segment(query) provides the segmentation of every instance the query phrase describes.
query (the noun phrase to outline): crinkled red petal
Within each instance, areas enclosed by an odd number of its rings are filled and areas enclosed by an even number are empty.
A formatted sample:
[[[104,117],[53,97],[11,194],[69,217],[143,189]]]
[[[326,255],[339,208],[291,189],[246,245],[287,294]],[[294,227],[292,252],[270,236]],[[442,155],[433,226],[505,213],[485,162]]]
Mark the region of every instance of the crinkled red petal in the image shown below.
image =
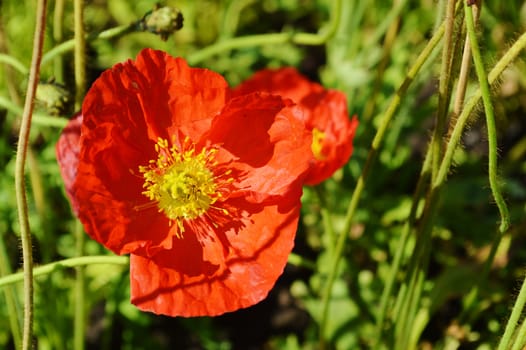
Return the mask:
[[[162,252],[151,260],[132,254],[130,263],[131,301],[140,309],[170,316],[213,316],[250,306],[264,299],[283,271],[289,254],[292,249],[299,213],[299,202],[282,212],[277,206],[265,206],[261,212],[252,214],[243,229],[238,232],[230,231],[225,234],[230,247],[226,255],[213,241],[203,245],[194,235],[185,235],[185,239],[175,240],[172,250]]]
[[[333,90],[326,90],[320,85],[310,81],[298,73],[294,68],[288,67],[275,70],[267,69],[256,72],[252,77],[245,81],[233,90],[233,96],[239,96],[257,91],[264,91],[279,95],[285,98],[289,98],[299,105],[303,113],[294,115],[303,119],[307,127],[311,130],[315,128],[325,133],[325,137],[322,147],[323,159],[313,159],[312,165],[305,179],[305,183],[311,185],[317,184],[332,176],[334,172],[345,164],[352,154],[352,142],[358,122],[356,118],[349,119],[346,99],[343,93]]]
[[[210,126],[211,120],[223,107],[228,94],[227,85],[221,76],[208,70],[189,68],[184,60],[172,57],[163,52],[146,49],[138,55],[137,60],[115,65],[112,69],[105,71],[88,92],[83,104],[83,123],[77,176],[74,186],[74,195],[79,203],[79,216],[88,234],[118,254],[141,251],[146,255],[153,249],[171,248],[171,236],[176,228],[169,227],[169,221],[152,207],[142,193],[143,180],[138,167],[147,165],[149,161],[158,157],[153,146],[159,137],[176,142],[181,133],[197,140]]]
[[[312,136],[303,123],[294,113],[302,113],[296,107],[287,108],[280,97],[262,93],[253,93],[232,99],[222,112],[214,119],[209,133],[204,137],[214,143],[221,143],[222,149],[229,152],[235,159],[231,166],[249,175],[237,186],[247,188],[254,192],[270,195],[284,195],[293,188],[297,191],[296,181],[303,180],[312,160],[311,142]]]
[[[88,92],[84,104],[77,172],[71,193],[78,206],[78,214],[88,234],[118,254],[132,253],[131,266],[132,302],[141,309],[174,316],[216,315],[252,305],[264,298],[282,272],[292,247],[298,219],[302,184],[311,159],[311,133],[306,130],[300,110],[279,97],[261,93],[250,94],[229,100],[225,80],[211,71],[189,68],[184,61],[154,50],[143,50],[136,60],[117,65],[99,78]],[[219,147],[216,159],[220,168],[231,168],[236,180],[230,193],[214,204],[217,208],[197,219],[184,221],[185,231],[182,238],[176,238],[177,225],[171,225],[167,218],[143,194],[143,180],[138,168],[158,158],[154,146],[159,137],[179,144],[186,135],[200,147],[209,146]],[[66,153],[75,147],[65,147]]]
[[[56,155],[61,175],[63,179],[67,196],[71,204],[72,210],[76,215],[78,212],[78,203],[75,196],[73,194],[73,185],[77,175],[78,160],[78,156],[80,148],[80,131],[83,118],[81,113],[76,113],[63,130],[56,144]]]

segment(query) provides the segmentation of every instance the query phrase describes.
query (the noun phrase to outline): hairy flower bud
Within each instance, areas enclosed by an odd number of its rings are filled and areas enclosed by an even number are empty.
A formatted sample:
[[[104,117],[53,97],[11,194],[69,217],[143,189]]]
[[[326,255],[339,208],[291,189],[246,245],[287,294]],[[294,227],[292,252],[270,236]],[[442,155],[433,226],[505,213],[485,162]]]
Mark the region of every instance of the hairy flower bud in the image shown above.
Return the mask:
[[[42,83],[38,84],[36,95],[36,99],[39,104],[45,109],[48,114],[53,115],[67,115],[71,113],[73,99],[71,94],[63,85],[53,82],[49,82],[47,83]]]
[[[163,7],[156,6],[153,10],[147,13],[143,18],[140,24],[142,30],[151,32],[160,36],[162,40],[166,40],[169,36],[171,34],[183,27],[183,15],[177,8],[165,6]]]

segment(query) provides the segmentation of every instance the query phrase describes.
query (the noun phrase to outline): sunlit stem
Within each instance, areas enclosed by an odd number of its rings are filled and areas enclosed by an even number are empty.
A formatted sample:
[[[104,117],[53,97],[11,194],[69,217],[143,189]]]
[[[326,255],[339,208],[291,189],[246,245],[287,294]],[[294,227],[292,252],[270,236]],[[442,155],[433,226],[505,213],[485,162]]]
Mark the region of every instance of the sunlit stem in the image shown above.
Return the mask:
[[[74,0],[74,33],[75,47],[74,52],[75,74],[75,110],[80,110],[85,92],[86,84],[86,39],[84,31],[84,0]],[[82,265],[76,268],[76,278],[74,292],[75,299],[74,328],[74,350],[84,350],[85,326],[85,270]],[[77,221],[75,224],[76,256],[82,256],[84,252],[84,234],[81,223]]]
[[[526,345],[526,319],[523,319],[522,324],[518,331],[516,333],[516,337],[512,347],[511,350],[523,350]]]
[[[504,333],[498,346],[497,350],[506,350],[510,348],[510,343],[518,323],[523,312],[524,307],[526,303],[526,277],[525,277],[522,284],[519,294],[511,312],[510,317],[506,325]],[[522,342],[525,336],[523,335],[519,335],[519,339],[516,340],[516,342]]]
[[[86,40],[84,30],[83,10],[84,6],[84,0],[74,0],[74,37],[75,43],[74,56],[75,78],[75,87],[76,91],[75,100],[75,110],[79,110],[84,95],[86,82],[86,70],[85,66],[86,46]]]
[[[75,312],[74,317],[74,350],[83,350],[85,346],[86,308],[85,303],[85,266],[77,266],[75,269],[76,273],[76,277],[74,291]],[[84,252],[85,235],[81,223],[77,220],[75,224],[76,252],[77,256],[82,256]]]
[[[450,98],[450,92],[448,88],[450,86],[452,61],[453,43],[453,33],[455,21],[455,6],[456,0],[448,0],[446,3],[445,30],[441,64],[441,68],[439,82],[439,96],[437,112],[436,124],[431,142],[431,146],[433,150],[432,155],[432,178],[434,179],[438,171],[438,167],[443,153],[442,147],[447,118],[447,114]]]
[[[44,39],[46,19],[46,0],[39,0],[37,5],[36,22],[33,45],[32,61],[30,69],[24,109],[22,116],[17,149],[17,153],[15,169],[15,187],[22,249],[24,276],[24,320],[22,334],[22,349],[27,350],[32,348],[33,322],[33,262],[31,236],[28,217],[28,208],[26,195],[25,176],[25,167],[34,102],[38,82],[39,78],[42,50]]]
[[[55,4],[53,18],[53,39],[55,44],[63,42],[63,28],[64,16],[65,0],[55,0]],[[55,58],[54,63],[54,71],[55,79],[59,82],[64,83],[64,62],[63,57],[60,55]]]

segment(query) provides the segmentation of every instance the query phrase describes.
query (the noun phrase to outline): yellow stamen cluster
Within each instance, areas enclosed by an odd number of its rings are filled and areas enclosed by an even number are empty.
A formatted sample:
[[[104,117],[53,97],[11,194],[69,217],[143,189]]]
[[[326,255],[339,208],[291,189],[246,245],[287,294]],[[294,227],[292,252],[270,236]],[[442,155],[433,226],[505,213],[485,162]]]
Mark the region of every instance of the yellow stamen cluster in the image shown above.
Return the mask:
[[[315,158],[318,160],[324,160],[326,156],[322,154],[323,144],[324,139],[326,134],[322,131],[316,128],[314,128],[312,132],[313,136],[312,142],[311,149]]]
[[[142,193],[152,201],[156,202],[160,212],[164,213],[171,222],[176,221],[179,229],[178,236],[184,233],[184,220],[194,219],[202,215],[221,197],[221,192],[217,188],[214,174],[210,169],[217,165],[214,159],[217,149],[213,148],[208,149],[204,148],[197,154],[194,145],[190,145],[190,140],[186,139],[181,149],[173,145],[170,147],[167,140],[159,138],[155,146],[158,158],[150,161],[148,166],[139,166],[139,170],[143,175],[144,181],[143,188],[145,189]]]

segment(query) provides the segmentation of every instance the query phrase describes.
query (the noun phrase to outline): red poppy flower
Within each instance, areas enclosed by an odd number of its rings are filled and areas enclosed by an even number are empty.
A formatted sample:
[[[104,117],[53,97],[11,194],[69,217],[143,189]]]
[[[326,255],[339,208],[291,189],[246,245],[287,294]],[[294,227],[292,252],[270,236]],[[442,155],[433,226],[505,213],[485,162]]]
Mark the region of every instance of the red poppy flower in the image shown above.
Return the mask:
[[[320,85],[312,82],[298,73],[294,68],[287,67],[275,70],[265,69],[257,72],[250,78],[234,89],[234,95],[238,96],[256,91],[266,91],[292,100],[299,105],[303,112],[302,118],[308,129],[313,132],[312,150],[314,155],[314,160],[305,182],[310,185],[316,185],[332,176],[335,171],[347,163],[352,153],[353,147],[352,143],[358,123],[357,117],[349,118],[345,94],[335,90],[327,90]]]
[[[57,157],[62,168],[77,167],[73,185],[65,179],[80,219],[89,235],[117,254],[130,253],[131,301],[140,309],[173,316],[217,315],[255,304],[264,298],[282,272],[293,244],[299,213],[302,182],[312,156],[310,149],[312,137],[296,114],[301,112],[280,97],[262,93],[254,93],[232,98],[226,82],[220,75],[205,69],[189,68],[183,59],[172,57],[162,52],[146,49],[141,52],[135,61],[128,61],[104,72],[87,93],[82,108],[83,116],[77,166],[72,147],[61,149],[65,142],[59,141]]]

